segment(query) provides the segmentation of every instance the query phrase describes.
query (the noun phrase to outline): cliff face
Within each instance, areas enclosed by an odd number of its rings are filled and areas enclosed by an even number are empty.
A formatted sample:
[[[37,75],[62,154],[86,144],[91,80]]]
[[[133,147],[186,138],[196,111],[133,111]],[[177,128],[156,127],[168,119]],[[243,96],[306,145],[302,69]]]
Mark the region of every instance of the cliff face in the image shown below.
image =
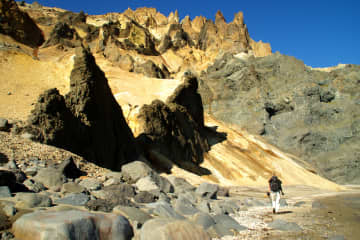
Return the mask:
[[[317,168],[320,174],[339,183],[360,183],[359,160],[359,130],[360,114],[358,106],[359,102],[359,91],[360,67],[355,65],[347,65],[329,72],[324,72],[312,70],[295,58],[278,54],[262,58],[251,58],[244,60],[228,55],[216,61],[201,78],[200,91],[205,101],[205,109],[216,118],[242,127],[254,134],[260,134],[271,143],[286,151],[302,158]]]

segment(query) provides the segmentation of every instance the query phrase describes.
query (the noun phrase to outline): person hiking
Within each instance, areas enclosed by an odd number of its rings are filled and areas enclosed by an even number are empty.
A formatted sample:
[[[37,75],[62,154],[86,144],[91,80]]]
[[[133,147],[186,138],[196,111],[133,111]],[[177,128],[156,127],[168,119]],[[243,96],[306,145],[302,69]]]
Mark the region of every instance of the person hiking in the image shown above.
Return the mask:
[[[272,202],[273,212],[274,214],[278,213],[280,205],[280,194],[281,192],[283,196],[284,194],[284,193],[282,189],[282,183],[280,179],[275,175],[273,173],[273,175],[269,180],[269,186],[270,192],[269,194]]]

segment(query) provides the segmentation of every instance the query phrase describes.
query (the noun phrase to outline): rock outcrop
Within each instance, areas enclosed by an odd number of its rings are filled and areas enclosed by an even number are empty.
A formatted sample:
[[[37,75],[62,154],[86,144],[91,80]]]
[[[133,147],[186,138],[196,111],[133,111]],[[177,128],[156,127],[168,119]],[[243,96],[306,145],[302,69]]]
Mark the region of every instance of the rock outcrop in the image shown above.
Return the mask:
[[[218,59],[201,78],[200,85],[200,90],[206,110],[218,119],[229,123],[236,124],[255,134],[260,134],[273,144],[286,151],[302,158],[317,168],[321,175],[340,183],[359,183],[359,145],[359,120],[358,99],[360,72],[359,66],[351,65],[330,72],[330,73],[312,70],[295,58],[277,54],[262,58],[250,58],[246,61],[235,57],[230,54],[225,54],[222,58]]]
[[[28,14],[22,11],[18,8],[17,3],[13,0],[0,0],[0,33],[5,34],[10,36],[17,41],[18,41],[31,47],[35,48],[41,45],[44,41],[44,37],[42,32],[37,26],[34,21],[30,18]]]
[[[38,141],[64,148],[79,154],[87,159],[107,168],[116,169],[120,169],[121,165],[138,158],[138,153],[131,130],[129,128],[123,116],[121,108],[115,100],[109,87],[105,75],[97,65],[94,58],[89,51],[83,48],[78,48],[76,52],[74,68],[71,73],[70,82],[70,91],[64,98],[54,89],[48,91],[41,95],[38,102],[29,118],[29,125],[30,131],[34,132],[37,137]]]
[[[203,154],[210,149],[206,138],[204,134],[204,124],[203,109],[200,95],[197,92],[197,79],[190,75],[185,77],[184,83],[177,88],[174,93],[165,103],[159,100],[155,100],[149,105],[145,105],[141,108],[137,119],[142,127],[140,138],[146,147],[147,152],[156,152],[165,156],[176,164],[186,169],[192,169],[192,166],[197,165],[203,161]]]

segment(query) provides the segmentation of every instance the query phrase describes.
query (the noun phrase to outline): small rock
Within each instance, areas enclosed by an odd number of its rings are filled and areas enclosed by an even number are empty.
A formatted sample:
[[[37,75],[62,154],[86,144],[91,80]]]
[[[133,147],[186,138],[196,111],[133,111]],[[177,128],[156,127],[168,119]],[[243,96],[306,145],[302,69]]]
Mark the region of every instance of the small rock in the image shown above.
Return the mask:
[[[146,205],[146,206],[154,209],[154,214],[158,215],[158,216],[167,218],[180,219],[180,220],[185,219],[185,217],[177,213],[172,207],[169,203],[162,201],[158,201],[155,203],[151,203]]]
[[[73,193],[66,195],[64,198],[58,199],[53,202],[56,204],[64,204],[76,206],[84,206],[90,199],[91,198],[87,195],[82,193]]]
[[[66,193],[82,193],[86,192],[86,188],[76,183],[72,182],[69,182],[62,185],[62,187],[61,192]]]
[[[137,161],[133,161],[133,162],[123,165],[121,169],[122,174],[125,181],[131,184],[131,183],[135,183],[140,179],[147,176],[151,175],[156,174],[150,167],[143,162]]]
[[[61,163],[58,167],[59,170],[63,173],[65,177],[73,179],[79,178],[79,177],[84,175],[84,174],[76,165],[72,157],[70,156]]]
[[[14,235],[10,232],[8,231],[4,231],[6,232],[1,233],[0,237],[1,235],[0,239],[5,240],[12,240],[14,239]]]
[[[84,187],[88,190],[91,191],[95,191],[101,189],[102,185],[102,184],[99,180],[91,178],[87,178],[80,181],[79,185],[83,186]]]
[[[157,196],[149,192],[145,191],[142,191],[138,193],[134,198],[135,202],[140,203],[148,203],[155,202],[158,198]]]
[[[25,169],[24,172],[27,176],[35,176],[37,174],[38,170],[38,168],[36,167],[29,167]]]
[[[245,230],[247,230],[247,227],[241,225],[235,220],[231,217],[227,215],[223,214],[218,214],[220,215],[215,215],[213,218],[216,224],[214,226],[217,233],[220,237],[226,236],[227,235],[231,235],[231,237],[234,233],[233,231],[239,232]]]
[[[201,201],[197,206],[197,210],[198,209],[203,212],[206,213],[210,213],[211,210],[209,201],[207,200],[203,200],[205,201]]]
[[[173,176],[169,176],[168,179],[174,187],[176,193],[184,193],[188,192],[195,191],[196,188],[193,186],[188,182],[185,179]]]
[[[229,192],[229,188],[219,186],[218,193],[217,191],[217,196],[225,197],[229,197],[230,196]]]
[[[5,198],[12,197],[10,190],[8,186],[0,186],[0,198]]]
[[[133,207],[121,206],[117,206],[113,209],[113,213],[120,214],[124,216],[130,220],[132,222],[136,221],[136,222],[141,224],[142,225],[147,221],[153,218],[147,213],[140,209]]]
[[[209,214],[201,212],[197,212],[199,213],[194,214],[192,218],[192,221],[197,224],[201,225],[205,230],[212,226],[214,226],[216,224],[213,218]]]
[[[122,182],[120,179],[116,178],[111,178],[109,179],[103,183],[103,186],[106,186],[104,187],[108,186],[121,184]]]
[[[198,188],[197,188],[195,192],[200,196],[207,199],[216,199],[217,195],[218,187],[218,185],[208,183],[204,182],[206,183],[201,183]]]
[[[1,118],[0,119],[0,131],[8,131],[10,127],[10,126],[7,119]]]
[[[298,202],[297,202],[293,205],[296,207],[300,207],[305,204],[307,203],[304,201],[300,201]]]
[[[39,182],[41,183],[48,188],[50,188],[50,189],[54,187],[58,188],[62,186],[66,181],[66,178],[61,171],[57,169],[52,167],[47,167],[49,168],[40,169],[34,178],[34,180]]]
[[[9,217],[15,216],[15,215],[17,211],[15,207],[14,208],[13,203],[9,203],[11,204],[5,204],[2,209],[3,209],[3,211],[5,214],[6,215]]]
[[[85,206],[86,208],[92,211],[98,211],[107,212],[111,212],[115,206],[115,204],[110,202],[110,201],[103,199],[93,199],[89,201],[85,204]]]
[[[199,210],[187,199],[183,197],[179,197],[176,201],[175,203],[175,207],[174,207],[176,211],[183,215],[194,215],[194,214],[199,212]]]
[[[17,170],[18,168],[18,167],[15,161],[14,160],[10,160],[6,165],[6,168],[10,170]]]
[[[52,206],[52,201],[48,196],[40,194],[34,193],[17,193],[15,197],[16,201],[17,201],[16,206],[18,208],[25,208],[44,207],[48,207]]]

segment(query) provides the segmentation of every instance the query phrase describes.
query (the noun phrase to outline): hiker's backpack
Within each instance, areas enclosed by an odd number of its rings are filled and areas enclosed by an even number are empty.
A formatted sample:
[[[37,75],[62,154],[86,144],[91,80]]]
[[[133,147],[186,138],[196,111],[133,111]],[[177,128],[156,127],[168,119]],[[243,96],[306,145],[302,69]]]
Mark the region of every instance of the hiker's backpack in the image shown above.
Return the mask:
[[[270,187],[271,191],[276,192],[280,191],[281,189],[281,181],[275,176],[273,176],[270,181]]]

